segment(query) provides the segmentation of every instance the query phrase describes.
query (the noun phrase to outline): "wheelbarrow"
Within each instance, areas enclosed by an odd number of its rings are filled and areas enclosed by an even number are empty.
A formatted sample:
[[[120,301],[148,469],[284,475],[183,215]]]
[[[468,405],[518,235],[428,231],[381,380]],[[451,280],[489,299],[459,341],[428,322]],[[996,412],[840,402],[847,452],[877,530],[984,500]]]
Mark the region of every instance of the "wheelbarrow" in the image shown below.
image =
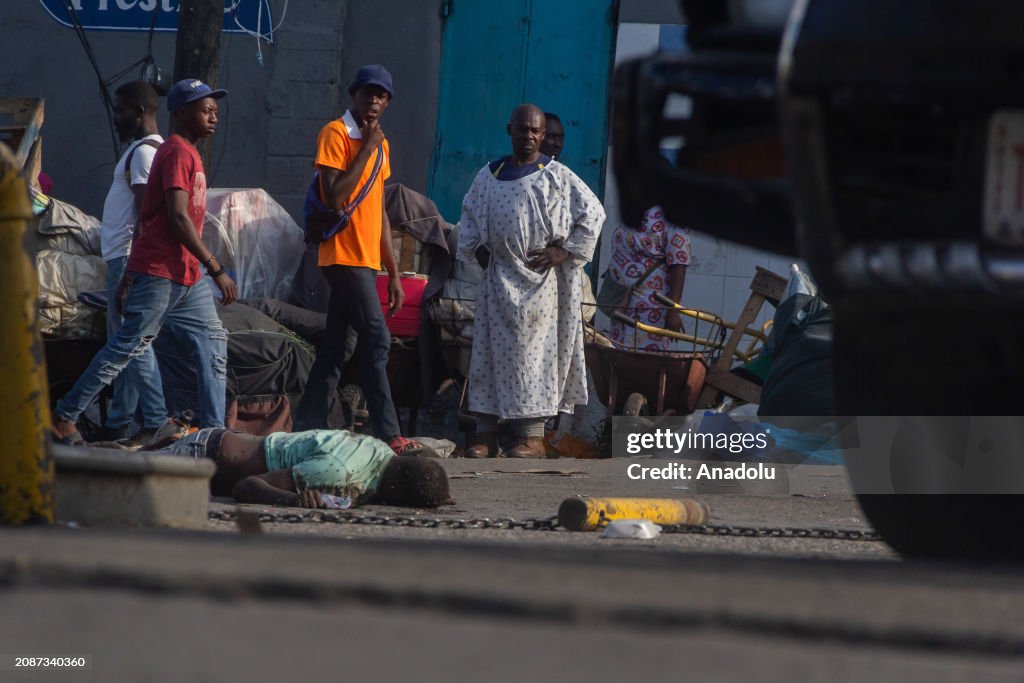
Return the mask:
[[[766,300],[776,306],[783,295],[787,280],[758,266],[750,285],[751,293],[738,320],[734,322],[726,321],[714,314],[684,307],[662,295],[656,295],[656,299],[668,310],[673,309],[683,315],[694,319],[696,325],[710,324],[710,331],[702,335],[679,333],[647,325],[628,315],[629,309],[608,310],[609,317],[637,330],[690,344],[692,350],[702,349],[705,353],[706,371],[701,379],[705,386],[691,408],[712,406],[723,393],[751,403],[760,403],[760,385],[730,372],[734,362],[748,363],[760,354],[759,346],[767,341],[768,323],[759,330],[751,326]],[[741,351],[740,346],[744,338],[750,341]]]
[[[586,361],[596,388],[608,408],[608,415],[684,415],[692,412],[704,387],[708,366],[704,354],[629,350],[589,342],[585,348]]]

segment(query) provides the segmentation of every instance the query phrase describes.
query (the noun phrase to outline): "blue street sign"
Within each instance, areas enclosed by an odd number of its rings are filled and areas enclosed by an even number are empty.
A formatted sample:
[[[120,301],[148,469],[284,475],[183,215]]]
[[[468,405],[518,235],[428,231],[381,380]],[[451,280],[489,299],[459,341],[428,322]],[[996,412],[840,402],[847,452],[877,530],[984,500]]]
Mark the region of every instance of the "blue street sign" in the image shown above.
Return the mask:
[[[56,20],[63,25],[71,27],[70,10],[75,12],[81,25],[86,29],[136,31],[149,31],[156,13],[155,31],[176,31],[178,24],[179,0],[39,0],[46,11]],[[268,41],[272,40],[271,30],[273,25],[269,0],[224,0],[225,7],[223,28],[224,32],[256,33],[265,37]]]

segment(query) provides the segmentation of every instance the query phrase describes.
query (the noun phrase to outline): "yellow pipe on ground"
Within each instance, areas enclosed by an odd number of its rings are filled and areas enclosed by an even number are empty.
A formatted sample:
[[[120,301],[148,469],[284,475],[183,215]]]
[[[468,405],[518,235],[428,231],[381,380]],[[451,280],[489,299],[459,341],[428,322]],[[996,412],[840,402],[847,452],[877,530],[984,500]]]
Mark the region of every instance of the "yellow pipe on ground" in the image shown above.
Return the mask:
[[[50,417],[44,355],[38,321],[38,279],[28,222],[33,216],[25,182],[13,156],[4,144],[0,143],[0,293],[0,373],[5,385],[0,395],[0,434],[3,440],[0,452],[0,524],[51,523],[54,515],[54,468],[47,448]]]
[[[560,525],[572,531],[589,531],[605,526],[610,520],[643,519],[659,524],[674,524],[701,525],[707,521],[709,514],[707,506],[703,503],[690,499],[622,498],[568,498],[563,501],[558,510],[558,520]]]

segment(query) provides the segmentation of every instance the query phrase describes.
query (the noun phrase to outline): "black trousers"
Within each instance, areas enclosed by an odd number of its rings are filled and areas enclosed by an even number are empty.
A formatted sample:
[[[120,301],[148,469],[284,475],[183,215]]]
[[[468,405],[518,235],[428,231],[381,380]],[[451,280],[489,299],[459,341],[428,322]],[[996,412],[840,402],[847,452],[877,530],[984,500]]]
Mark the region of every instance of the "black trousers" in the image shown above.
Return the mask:
[[[360,369],[362,389],[369,409],[371,422],[378,437],[386,441],[400,435],[400,429],[390,390],[387,373],[391,336],[385,322],[376,288],[377,273],[369,268],[334,265],[321,268],[330,288],[330,298],[325,331],[309,376],[295,420],[295,431],[327,428],[328,400],[337,390],[345,360],[347,335],[350,328],[358,332],[358,342],[351,360]]]

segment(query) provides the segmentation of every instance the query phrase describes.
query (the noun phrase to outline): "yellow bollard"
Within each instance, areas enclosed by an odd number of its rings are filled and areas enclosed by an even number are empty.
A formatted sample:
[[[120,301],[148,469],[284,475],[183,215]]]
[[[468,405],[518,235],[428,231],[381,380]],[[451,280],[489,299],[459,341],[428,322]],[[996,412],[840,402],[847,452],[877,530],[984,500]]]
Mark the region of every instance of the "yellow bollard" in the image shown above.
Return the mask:
[[[572,531],[585,531],[594,530],[606,525],[609,521],[627,519],[643,519],[659,524],[677,524],[700,525],[705,523],[710,512],[705,504],[691,499],[619,498],[570,498],[564,500],[559,508],[558,515],[559,524]]]
[[[0,524],[51,523],[54,515],[53,481],[54,469],[47,447],[50,420],[49,401],[43,346],[39,332],[37,303],[38,284],[33,247],[27,226],[32,214],[25,181],[13,156],[4,144],[0,143],[0,291],[0,373],[5,387],[0,396]]]

